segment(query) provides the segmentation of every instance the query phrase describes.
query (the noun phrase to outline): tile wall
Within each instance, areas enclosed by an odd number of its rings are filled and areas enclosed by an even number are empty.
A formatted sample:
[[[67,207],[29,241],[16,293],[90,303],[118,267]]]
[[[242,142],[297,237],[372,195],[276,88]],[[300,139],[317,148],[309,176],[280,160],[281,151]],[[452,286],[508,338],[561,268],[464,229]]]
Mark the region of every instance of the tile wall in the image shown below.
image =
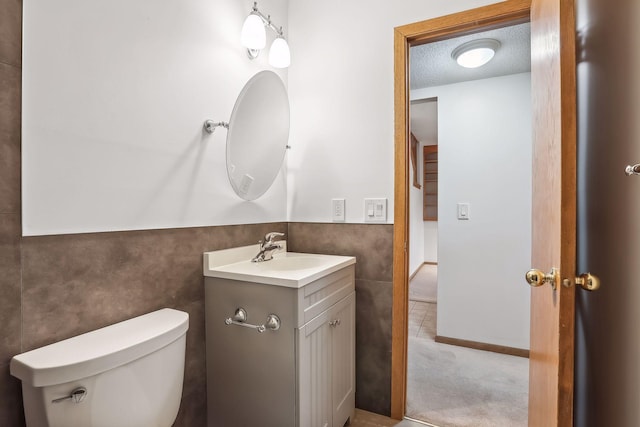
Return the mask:
[[[391,311],[392,285],[392,225],[281,223],[35,237],[21,238],[20,160],[21,58],[21,0],[0,0],[0,397],[0,425],[10,427],[24,426],[20,382],[9,375],[9,360],[15,354],[163,307],[171,307],[187,311],[190,315],[184,393],[176,426],[206,426],[206,404],[203,283],[201,252],[256,243],[256,237],[273,230],[288,232],[290,250],[335,254],[355,255],[358,259],[356,274],[357,304],[357,407],[388,415],[390,404]]]
[[[206,251],[255,244],[258,238],[270,231],[287,232],[287,223],[245,225],[51,236],[28,237],[22,238],[22,351],[26,351],[110,324],[165,307],[169,307],[189,312],[190,324],[187,336],[186,363],[183,396],[176,426],[206,426],[206,386],[204,308],[204,279],[202,273],[202,253]]]
[[[20,383],[9,376],[9,361],[12,355],[21,350],[21,287],[20,283],[21,265],[20,261],[21,225],[20,170],[21,52],[21,22],[22,4],[21,0],[0,0],[0,425],[17,426],[22,424],[22,413]]]
[[[292,251],[357,256],[356,269],[356,407],[379,414],[390,415],[391,365],[391,345],[393,245],[393,225],[380,224],[289,223],[288,249]]]
[[[188,333],[185,381],[182,403],[176,426],[204,426],[206,422],[206,400],[204,326],[204,294],[201,252],[256,243],[256,238],[271,230],[288,233],[289,249],[293,251],[349,255],[356,256],[357,323],[356,364],[357,408],[388,415],[390,405],[391,310],[392,243],[393,227],[388,225],[286,223],[265,224],[30,237],[20,238],[19,226],[13,244],[8,245],[15,253],[9,257],[2,256],[2,273],[12,271],[4,265],[4,260],[13,258],[18,266],[14,275],[3,287],[0,301],[3,332],[3,376],[0,382],[0,392],[8,398],[0,409],[0,425],[23,426],[19,382],[8,375],[8,360],[13,355],[163,307],[170,307],[186,311],[190,314],[190,328]],[[15,290],[15,298],[10,298],[4,288]],[[2,280],[11,278],[11,274],[1,274]],[[20,279],[20,251],[22,256]]]

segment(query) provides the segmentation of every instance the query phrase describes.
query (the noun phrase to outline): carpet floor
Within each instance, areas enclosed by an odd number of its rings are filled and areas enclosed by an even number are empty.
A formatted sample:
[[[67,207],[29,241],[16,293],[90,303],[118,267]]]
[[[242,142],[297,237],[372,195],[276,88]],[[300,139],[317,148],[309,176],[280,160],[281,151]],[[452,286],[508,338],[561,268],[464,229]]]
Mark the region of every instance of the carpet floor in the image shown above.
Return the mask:
[[[415,275],[411,280],[409,286],[409,300],[413,301],[430,302],[437,302],[437,265],[423,264]]]
[[[409,317],[409,341],[406,415],[411,418],[428,422],[441,427],[514,427],[527,426],[528,387],[528,359],[519,357],[449,345],[435,342],[437,304],[411,301]]]

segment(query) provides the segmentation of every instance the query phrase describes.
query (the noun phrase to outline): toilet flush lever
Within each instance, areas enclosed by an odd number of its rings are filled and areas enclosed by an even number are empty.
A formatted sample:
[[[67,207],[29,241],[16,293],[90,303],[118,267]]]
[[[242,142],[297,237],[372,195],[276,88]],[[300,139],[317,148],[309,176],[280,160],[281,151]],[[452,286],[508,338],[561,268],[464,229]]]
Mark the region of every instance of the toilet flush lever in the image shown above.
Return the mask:
[[[72,391],[70,395],[52,400],[52,403],[60,403],[64,401],[71,400],[72,402],[77,404],[83,402],[88,392],[85,387],[78,387]]]

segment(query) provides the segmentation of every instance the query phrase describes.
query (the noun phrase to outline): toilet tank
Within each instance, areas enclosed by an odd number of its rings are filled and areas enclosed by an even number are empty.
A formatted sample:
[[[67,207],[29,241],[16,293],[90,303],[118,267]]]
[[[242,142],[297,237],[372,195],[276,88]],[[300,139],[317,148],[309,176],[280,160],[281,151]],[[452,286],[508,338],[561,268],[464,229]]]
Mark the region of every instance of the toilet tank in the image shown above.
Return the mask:
[[[11,359],[10,370],[12,375],[22,380],[23,397],[27,427],[168,427],[172,425],[178,413],[182,392],[184,369],[186,333],[188,326],[188,314],[178,310],[162,309],[15,356]],[[75,391],[83,389],[73,399],[64,399]]]

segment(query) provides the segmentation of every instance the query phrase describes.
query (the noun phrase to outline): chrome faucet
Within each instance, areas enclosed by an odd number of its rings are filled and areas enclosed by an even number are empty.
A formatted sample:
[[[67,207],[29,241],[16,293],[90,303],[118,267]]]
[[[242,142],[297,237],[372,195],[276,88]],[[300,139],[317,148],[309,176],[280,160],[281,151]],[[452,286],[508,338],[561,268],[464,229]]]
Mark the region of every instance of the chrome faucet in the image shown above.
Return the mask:
[[[270,232],[265,235],[263,240],[259,240],[260,248],[258,254],[250,261],[255,262],[259,262],[268,261],[273,258],[273,252],[283,247],[280,243],[274,241],[275,238],[284,236],[286,234],[279,232]]]

